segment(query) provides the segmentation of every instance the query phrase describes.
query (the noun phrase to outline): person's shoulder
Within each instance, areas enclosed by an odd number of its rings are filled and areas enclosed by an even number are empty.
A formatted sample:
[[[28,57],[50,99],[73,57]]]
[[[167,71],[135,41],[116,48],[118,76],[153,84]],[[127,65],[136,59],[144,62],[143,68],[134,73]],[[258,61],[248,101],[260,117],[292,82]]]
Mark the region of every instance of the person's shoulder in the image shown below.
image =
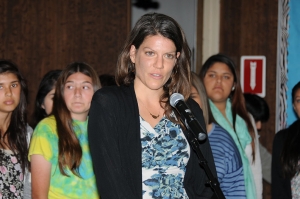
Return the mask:
[[[53,115],[49,115],[51,116],[46,117],[42,120],[41,121],[40,123],[47,124],[56,124],[55,116]]]
[[[235,143],[232,137],[231,136],[224,128],[217,124],[213,123],[214,127],[213,126],[213,131],[210,133],[209,138],[212,139],[213,142],[215,142],[215,144],[220,146],[222,147],[226,147],[235,148]]]
[[[50,115],[39,122],[35,128],[33,133],[32,138],[42,137],[48,139],[49,139],[54,136],[55,137],[57,137],[57,127],[55,117],[52,115]]]
[[[288,132],[288,128],[284,128],[286,129],[282,129],[275,134],[275,138],[280,139],[281,139],[286,136]]]
[[[102,99],[113,99],[115,97],[120,97],[122,95],[127,94],[125,93],[130,92],[130,87],[128,86],[106,86],[108,87],[104,87],[96,91],[93,97],[93,100],[101,98]]]
[[[217,134],[222,134],[222,137],[226,137],[225,138],[233,140],[231,136],[224,128],[217,124],[213,123],[214,127],[214,133]]]
[[[45,127],[56,128],[56,121],[54,115],[51,115],[41,120],[36,127],[35,130],[38,129],[44,128]]]
[[[27,122],[26,126],[26,130],[27,134],[31,136],[32,132],[33,134],[33,129]]]
[[[288,128],[288,131],[293,133],[298,132],[300,131],[300,119],[297,120],[291,124]]]

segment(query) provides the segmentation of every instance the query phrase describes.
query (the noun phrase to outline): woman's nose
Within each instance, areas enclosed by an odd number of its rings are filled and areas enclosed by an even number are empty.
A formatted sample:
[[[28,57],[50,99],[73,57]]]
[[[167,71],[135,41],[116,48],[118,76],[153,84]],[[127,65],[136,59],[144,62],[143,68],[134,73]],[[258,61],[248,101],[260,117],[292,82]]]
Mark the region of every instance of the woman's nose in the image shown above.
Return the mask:
[[[79,88],[75,88],[75,96],[77,97],[81,96],[81,89]]]
[[[164,63],[163,57],[158,56],[154,65],[154,67],[160,69],[164,67],[163,65]]]
[[[5,92],[5,96],[11,96],[12,92],[11,93],[11,88],[10,87],[6,89]]]

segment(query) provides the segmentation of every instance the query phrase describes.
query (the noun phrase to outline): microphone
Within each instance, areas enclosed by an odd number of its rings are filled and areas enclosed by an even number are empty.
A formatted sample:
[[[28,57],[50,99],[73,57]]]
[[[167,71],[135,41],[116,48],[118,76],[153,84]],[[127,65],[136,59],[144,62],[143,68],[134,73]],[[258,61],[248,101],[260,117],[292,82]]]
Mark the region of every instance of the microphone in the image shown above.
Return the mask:
[[[197,137],[199,141],[204,141],[207,137],[207,135],[204,130],[201,126],[197,119],[195,117],[192,112],[184,101],[184,98],[182,94],[178,93],[173,93],[170,97],[170,105],[176,109],[180,115],[182,121],[188,129],[192,131],[195,135],[199,135]]]

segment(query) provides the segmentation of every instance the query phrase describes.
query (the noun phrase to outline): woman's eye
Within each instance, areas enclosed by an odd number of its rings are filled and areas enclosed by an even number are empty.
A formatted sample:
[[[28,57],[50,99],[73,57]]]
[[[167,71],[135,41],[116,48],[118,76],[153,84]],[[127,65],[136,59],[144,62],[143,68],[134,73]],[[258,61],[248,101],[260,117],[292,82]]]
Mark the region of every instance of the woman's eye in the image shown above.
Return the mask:
[[[300,99],[296,99],[296,103],[300,103]]]
[[[190,97],[193,99],[196,98],[197,95],[195,93],[191,93]]]
[[[208,74],[208,77],[213,78],[215,77],[215,74]]]
[[[89,86],[83,86],[83,88],[84,90],[89,89]]]
[[[14,88],[15,88],[19,85],[15,83],[10,86]]]
[[[229,76],[225,76],[222,78],[226,79],[230,79],[230,77]]]
[[[151,51],[147,51],[145,54],[149,56],[153,56],[154,54],[155,53]]]
[[[73,86],[69,85],[67,85],[66,88],[69,89],[73,89]]]
[[[166,56],[165,54],[166,58],[170,59],[174,59],[175,55],[171,54],[166,54]]]

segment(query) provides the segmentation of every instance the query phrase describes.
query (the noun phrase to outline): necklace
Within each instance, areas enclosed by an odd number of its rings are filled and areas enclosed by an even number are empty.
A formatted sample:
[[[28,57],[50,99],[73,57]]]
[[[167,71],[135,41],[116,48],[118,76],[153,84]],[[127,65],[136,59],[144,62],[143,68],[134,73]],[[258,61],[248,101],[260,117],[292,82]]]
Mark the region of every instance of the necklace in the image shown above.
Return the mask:
[[[142,102],[142,103],[145,107],[149,113],[153,119],[155,119],[159,118],[160,114],[156,115],[152,114],[148,109],[147,106],[145,106],[145,105],[141,100],[137,100],[141,102]]]
[[[148,109],[147,109],[149,113],[152,117],[152,118],[156,119],[161,115],[158,114],[157,116],[150,113]]]

